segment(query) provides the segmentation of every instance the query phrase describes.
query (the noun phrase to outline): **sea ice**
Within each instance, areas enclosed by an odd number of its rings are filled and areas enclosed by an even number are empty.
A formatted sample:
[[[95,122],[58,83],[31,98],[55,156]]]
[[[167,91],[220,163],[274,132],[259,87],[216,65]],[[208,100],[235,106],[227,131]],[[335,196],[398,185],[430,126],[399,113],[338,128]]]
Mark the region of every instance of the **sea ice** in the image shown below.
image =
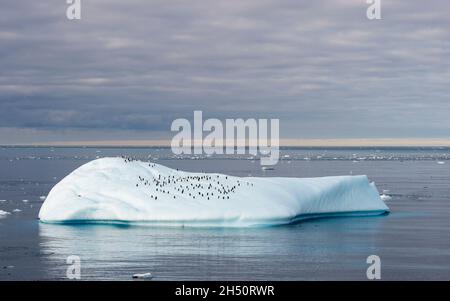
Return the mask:
[[[387,201],[391,200],[393,198],[389,195],[385,194],[381,194],[380,197],[384,202]]]
[[[6,211],[0,210],[0,218],[6,217],[6,216],[10,214],[10,213]]]
[[[316,178],[250,177],[236,177],[222,174],[202,173],[193,173],[175,170],[158,164],[121,158],[102,158],[90,162],[78,168],[53,187],[40,209],[39,218],[43,222],[142,222],[147,224],[169,226],[202,226],[237,227],[261,226],[287,224],[311,217],[351,215],[375,215],[388,212],[389,208],[383,202],[374,184],[369,182],[367,176],[344,176]]]
[[[153,277],[151,273],[144,273],[140,274],[134,274],[132,277],[132,278],[137,279],[151,279]]]

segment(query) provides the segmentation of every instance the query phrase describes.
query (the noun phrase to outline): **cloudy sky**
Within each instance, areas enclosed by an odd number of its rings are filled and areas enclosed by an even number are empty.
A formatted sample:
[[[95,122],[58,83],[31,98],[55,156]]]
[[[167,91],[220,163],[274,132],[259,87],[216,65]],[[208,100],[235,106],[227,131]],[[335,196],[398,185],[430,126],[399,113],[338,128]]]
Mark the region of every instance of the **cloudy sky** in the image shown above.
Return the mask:
[[[192,118],[194,110],[204,110],[204,118],[279,118],[281,135],[285,138],[405,138],[450,137],[450,2],[446,0],[432,0],[426,1],[382,0],[382,20],[368,20],[366,16],[367,0],[225,0],[185,1],[163,0],[81,0],[82,19],[77,21],[66,20],[66,0],[16,0],[0,2],[0,144],[80,140],[158,139],[171,137],[170,124],[174,118]]]

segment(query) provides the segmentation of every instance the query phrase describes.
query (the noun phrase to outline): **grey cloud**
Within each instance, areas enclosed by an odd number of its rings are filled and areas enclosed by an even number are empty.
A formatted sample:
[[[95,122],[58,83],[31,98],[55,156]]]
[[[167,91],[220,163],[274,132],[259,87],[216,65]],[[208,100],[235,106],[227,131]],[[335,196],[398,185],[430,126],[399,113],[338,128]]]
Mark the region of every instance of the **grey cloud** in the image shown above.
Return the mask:
[[[230,118],[235,117],[252,118],[265,117],[280,118],[282,136],[291,138],[352,137],[447,137],[450,129],[449,83],[450,22],[448,1],[382,1],[382,21],[368,21],[365,16],[366,2],[362,0],[318,1],[255,1],[130,1],[82,0],[82,21],[68,21],[65,17],[65,2],[57,0],[37,1],[18,0],[3,4],[0,14],[0,128],[39,132],[44,140],[60,130],[74,131],[77,139],[84,134],[90,138],[117,135],[118,139],[129,137],[129,131],[148,136],[169,134],[171,120],[180,117],[191,118],[193,110],[202,109],[207,117]],[[1,143],[9,143],[1,136]]]

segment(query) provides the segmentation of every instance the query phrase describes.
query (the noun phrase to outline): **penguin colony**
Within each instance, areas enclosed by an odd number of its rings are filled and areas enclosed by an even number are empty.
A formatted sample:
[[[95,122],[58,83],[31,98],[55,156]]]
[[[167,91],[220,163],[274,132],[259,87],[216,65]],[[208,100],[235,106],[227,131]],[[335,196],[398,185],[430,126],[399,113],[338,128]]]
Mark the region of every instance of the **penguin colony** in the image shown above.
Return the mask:
[[[142,176],[138,176],[137,183],[134,185],[138,188],[147,187],[151,188],[149,198],[156,200],[160,199],[162,195],[173,197],[174,200],[179,196],[192,199],[203,199],[210,200],[214,198],[217,199],[227,200],[231,198],[236,191],[244,187],[254,187],[253,183],[236,178],[231,184],[228,180],[229,177],[225,175],[202,175],[190,176],[170,175],[166,176],[159,174],[150,178],[146,178]],[[135,162],[140,160],[129,157],[121,156],[125,163]],[[149,162],[149,167],[156,168],[155,164]]]

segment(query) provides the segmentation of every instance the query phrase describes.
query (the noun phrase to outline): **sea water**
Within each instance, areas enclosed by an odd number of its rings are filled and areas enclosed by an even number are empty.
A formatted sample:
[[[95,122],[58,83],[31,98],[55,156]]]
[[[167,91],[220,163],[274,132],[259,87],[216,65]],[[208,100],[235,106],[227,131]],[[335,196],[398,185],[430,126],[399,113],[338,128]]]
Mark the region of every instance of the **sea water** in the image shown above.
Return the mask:
[[[26,148],[0,147],[0,210],[11,213],[0,217],[0,280],[66,280],[67,257],[74,255],[81,259],[81,280],[131,280],[133,274],[150,272],[155,280],[366,280],[367,259],[368,255],[377,255],[381,258],[382,280],[450,280],[450,148],[380,148],[376,149],[364,148],[327,149],[311,148],[281,148],[281,161],[271,170],[263,170],[257,158],[250,156],[174,156],[168,148]],[[126,225],[51,225],[41,223],[36,219],[44,198],[54,185],[70,172],[88,161],[101,157],[122,155],[157,162],[170,167],[195,172],[216,172],[239,176],[266,176],[307,177],[366,174],[377,186],[380,191],[391,196],[387,203],[391,210],[391,214],[382,216],[315,219],[286,226],[251,229],[222,229],[162,228]]]

